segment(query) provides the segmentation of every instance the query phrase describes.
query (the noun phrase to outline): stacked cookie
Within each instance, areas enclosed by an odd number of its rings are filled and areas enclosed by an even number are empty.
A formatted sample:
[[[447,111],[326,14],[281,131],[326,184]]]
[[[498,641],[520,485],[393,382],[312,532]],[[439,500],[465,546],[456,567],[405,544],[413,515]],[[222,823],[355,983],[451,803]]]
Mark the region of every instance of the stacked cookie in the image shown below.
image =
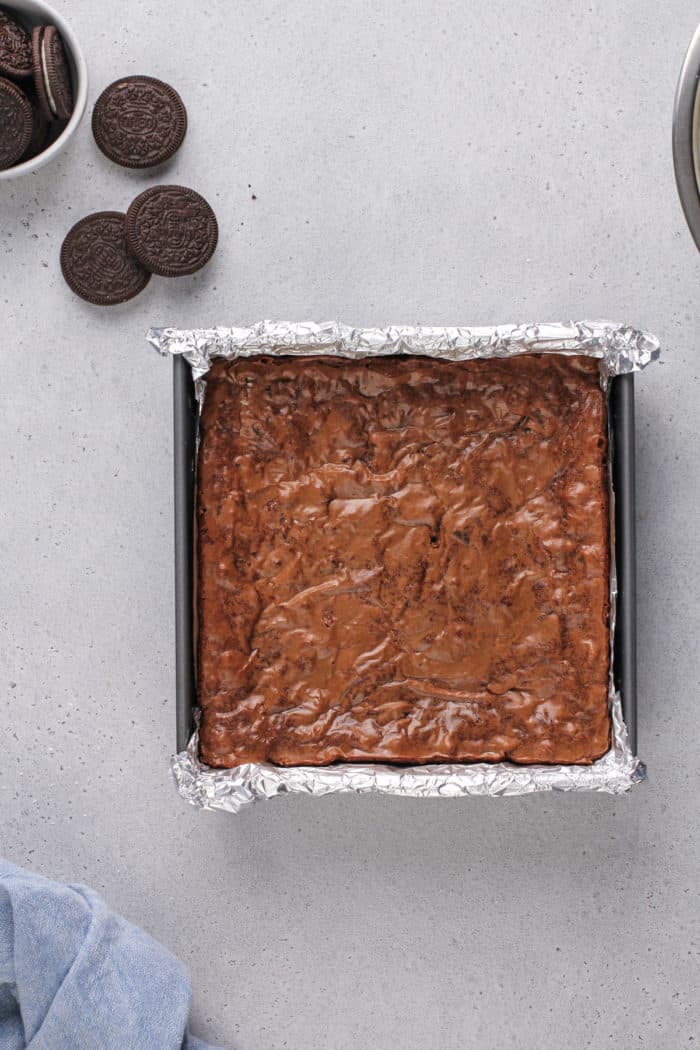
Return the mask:
[[[70,117],[73,109],[73,94],[70,72],[63,43],[55,26],[35,26],[31,31],[4,8],[0,8],[0,169],[6,169],[39,154]]]
[[[129,300],[145,288],[152,274],[168,277],[190,275],[205,265],[213,255],[218,239],[217,219],[208,203],[195,191],[175,184],[150,187],[134,199],[125,213],[113,211],[96,212],[79,221],[69,232],[62,245],[61,266],[65,280],[75,293],[94,305],[112,305]],[[92,127],[97,146],[113,162],[132,169],[147,169],[168,161],[182,144],[187,126],[187,113],[181,98],[171,86],[149,76],[129,76],[110,85],[99,98],[93,110]]]

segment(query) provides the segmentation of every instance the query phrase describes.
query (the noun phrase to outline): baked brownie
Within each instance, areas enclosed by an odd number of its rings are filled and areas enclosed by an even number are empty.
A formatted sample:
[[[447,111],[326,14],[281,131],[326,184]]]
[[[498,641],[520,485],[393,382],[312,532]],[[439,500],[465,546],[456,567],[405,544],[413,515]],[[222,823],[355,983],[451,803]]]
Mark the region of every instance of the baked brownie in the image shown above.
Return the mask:
[[[218,767],[265,761],[284,766],[366,761],[415,764],[433,762],[591,763],[609,748],[609,528],[606,474],[606,405],[596,361],[584,357],[532,356],[461,363],[400,357],[355,361],[325,358],[262,358],[215,361],[209,373],[201,424],[197,496],[199,641],[198,680],[203,761]]]

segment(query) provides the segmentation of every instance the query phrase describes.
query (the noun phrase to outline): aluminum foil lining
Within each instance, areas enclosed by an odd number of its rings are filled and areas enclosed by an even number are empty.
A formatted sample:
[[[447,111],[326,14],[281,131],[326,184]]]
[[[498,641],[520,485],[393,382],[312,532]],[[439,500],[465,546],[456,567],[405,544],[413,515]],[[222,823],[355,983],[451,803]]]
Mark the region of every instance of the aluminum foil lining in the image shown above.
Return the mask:
[[[511,324],[486,327],[463,327],[391,326],[384,328],[356,328],[337,322],[318,323],[308,322],[294,323],[263,321],[246,328],[220,328],[186,330],[152,328],[147,335],[151,344],[163,354],[182,355],[191,365],[194,378],[201,379],[208,370],[213,357],[247,357],[262,354],[299,355],[321,355],[357,358],[392,355],[419,355],[456,361],[480,358],[505,357],[528,353],[549,353],[587,355],[600,358],[604,375],[613,376],[639,370],[659,356],[659,342],[651,333],[608,320],[558,323]]]
[[[286,768],[265,764],[245,764],[229,769],[214,769],[199,761],[199,737],[196,729],[186,750],[173,757],[172,768],[180,795],[194,806],[236,813],[250,803],[284,794],[304,794],[318,797],[339,792],[391,794],[408,797],[460,797],[470,795],[510,796],[546,791],[595,791],[621,795],[646,777],[645,767],[630,749],[620,696],[614,686],[612,663],[617,591],[614,543],[614,494],[611,487],[610,656],[609,702],[612,726],[610,751],[590,765],[519,765],[512,763],[437,764],[406,767],[372,764],[340,764],[324,767],[302,766]],[[200,409],[207,389],[203,379],[214,357],[245,357],[257,355],[327,355],[353,358],[401,354],[420,355],[455,360],[511,356],[524,353],[552,353],[586,355],[600,359],[601,379],[641,369],[659,356],[659,343],[651,333],[606,321],[511,325],[473,328],[459,327],[391,327],[383,329],[357,329],[338,323],[279,323],[264,321],[247,328],[219,328],[192,330],[150,329],[147,339],[164,355],[183,355],[192,367]]]
[[[342,764],[325,767],[279,767],[263,764],[248,764],[230,769],[214,769],[199,762],[199,733],[194,733],[186,750],[173,757],[172,767],[180,796],[195,806],[237,813],[248,804],[288,793],[319,797],[340,792],[389,794],[410,797],[512,796],[545,791],[595,791],[621,795],[646,776],[645,768],[629,749],[619,694],[614,694],[611,707],[613,726],[611,750],[590,766],[542,765],[519,766],[511,763],[441,764],[410,767],[395,767],[372,764]]]

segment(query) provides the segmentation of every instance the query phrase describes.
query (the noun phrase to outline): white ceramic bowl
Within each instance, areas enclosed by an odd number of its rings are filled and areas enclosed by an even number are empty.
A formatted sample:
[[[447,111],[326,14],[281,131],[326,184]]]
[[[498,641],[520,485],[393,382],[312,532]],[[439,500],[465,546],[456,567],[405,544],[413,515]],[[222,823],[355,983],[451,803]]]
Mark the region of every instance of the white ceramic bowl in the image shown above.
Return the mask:
[[[57,137],[40,153],[34,157],[5,170],[0,170],[0,181],[10,180],[35,171],[50,162],[63,150],[75,133],[83,116],[86,107],[88,82],[86,65],[82,51],[72,30],[62,16],[43,0],[2,0],[2,6],[17,17],[30,30],[37,25],[53,25],[58,29],[63,41],[71,73],[74,98],[74,108],[69,121]]]

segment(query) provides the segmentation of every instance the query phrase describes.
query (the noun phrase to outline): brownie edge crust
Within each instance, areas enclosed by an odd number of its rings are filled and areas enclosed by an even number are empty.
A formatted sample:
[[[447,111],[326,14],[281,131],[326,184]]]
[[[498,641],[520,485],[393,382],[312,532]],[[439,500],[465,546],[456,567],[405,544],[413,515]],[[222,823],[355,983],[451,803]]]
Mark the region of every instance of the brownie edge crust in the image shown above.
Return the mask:
[[[325,358],[255,358],[213,362],[202,412],[197,487],[198,563],[198,691],[201,708],[201,759],[216,768],[261,761],[279,765],[326,765],[337,761],[415,764],[437,762],[590,763],[609,749],[609,540],[606,402],[596,361],[584,357],[530,355],[512,358],[455,363],[416,357],[377,358],[361,361]]]

